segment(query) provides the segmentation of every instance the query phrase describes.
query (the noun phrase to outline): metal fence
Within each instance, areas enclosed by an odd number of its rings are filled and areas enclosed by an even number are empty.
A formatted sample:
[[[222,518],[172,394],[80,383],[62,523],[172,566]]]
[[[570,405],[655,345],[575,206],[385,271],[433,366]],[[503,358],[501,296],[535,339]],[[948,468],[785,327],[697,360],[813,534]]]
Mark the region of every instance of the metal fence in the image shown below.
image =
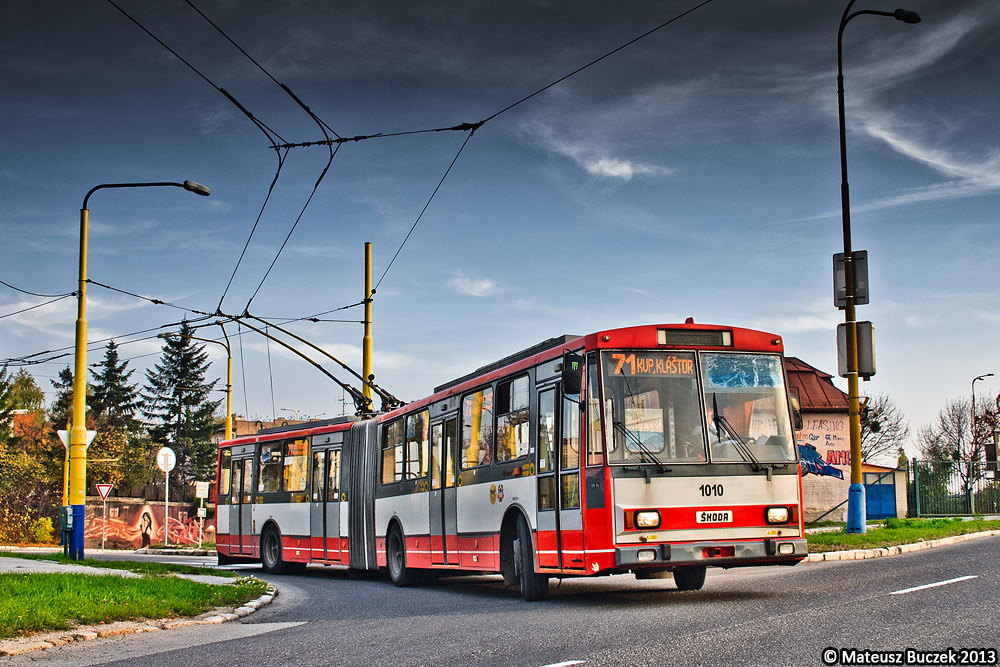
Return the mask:
[[[996,462],[942,461],[926,461],[912,460],[909,472],[909,504],[911,516],[953,516],[987,514],[1000,514],[1000,476]]]

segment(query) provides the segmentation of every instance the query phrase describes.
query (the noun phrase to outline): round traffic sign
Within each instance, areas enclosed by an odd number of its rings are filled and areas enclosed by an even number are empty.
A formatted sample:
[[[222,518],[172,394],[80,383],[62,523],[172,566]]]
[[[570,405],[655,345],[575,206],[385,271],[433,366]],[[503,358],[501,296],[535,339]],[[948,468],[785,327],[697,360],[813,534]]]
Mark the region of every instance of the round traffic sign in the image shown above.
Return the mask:
[[[160,470],[166,473],[170,472],[176,466],[176,457],[174,451],[167,447],[163,447],[158,451],[156,456],[157,464]]]

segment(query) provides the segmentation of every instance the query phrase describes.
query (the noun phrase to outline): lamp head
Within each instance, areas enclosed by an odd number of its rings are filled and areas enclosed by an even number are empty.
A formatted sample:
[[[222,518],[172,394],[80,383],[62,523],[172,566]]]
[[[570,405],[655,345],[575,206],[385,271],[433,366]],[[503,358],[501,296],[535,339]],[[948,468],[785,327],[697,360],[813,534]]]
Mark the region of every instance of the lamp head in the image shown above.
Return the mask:
[[[210,191],[208,187],[189,180],[184,180],[183,186],[185,190],[204,196],[210,196]],[[897,13],[902,11],[904,10],[897,10]]]
[[[892,15],[895,20],[910,24],[915,24],[921,22],[921,17],[915,12],[899,8],[894,11]]]

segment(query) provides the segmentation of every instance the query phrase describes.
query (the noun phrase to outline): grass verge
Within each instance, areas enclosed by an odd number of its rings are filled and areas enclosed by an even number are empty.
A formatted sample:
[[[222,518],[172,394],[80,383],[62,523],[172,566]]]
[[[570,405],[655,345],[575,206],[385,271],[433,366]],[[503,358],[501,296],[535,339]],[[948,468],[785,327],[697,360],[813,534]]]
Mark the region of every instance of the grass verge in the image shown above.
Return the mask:
[[[933,540],[956,535],[1000,529],[1000,521],[992,521],[977,519],[966,521],[959,518],[938,518],[934,519],[886,519],[881,527],[868,526],[868,532],[862,534],[838,532],[830,532],[806,535],[810,553],[861,549],[870,549]]]
[[[1,555],[33,560],[57,562],[64,564],[125,570],[145,575],[188,574],[207,575],[237,578],[239,574],[230,570],[222,570],[177,564],[161,563],[149,561],[117,561],[90,559],[75,560],[61,553],[25,553],[5,552]]]
[[[224,585],[202,584],[183,578],[168,576],[147,576],[140,578],[77,574],[0,574],[0,638],[9,638],[46,630],[68,629],[78,624],[96,624],[116,621],[195,616],[216,607],[239,606],[264,594],[268,584],[252,577],[245,577]]]

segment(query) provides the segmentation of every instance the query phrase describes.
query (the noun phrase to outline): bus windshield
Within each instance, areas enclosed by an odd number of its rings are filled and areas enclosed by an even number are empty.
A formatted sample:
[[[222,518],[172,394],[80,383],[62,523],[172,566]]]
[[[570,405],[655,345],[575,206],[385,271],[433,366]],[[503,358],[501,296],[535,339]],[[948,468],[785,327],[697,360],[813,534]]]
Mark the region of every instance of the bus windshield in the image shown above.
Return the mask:
[[[701,353],[701,367],[711,460],[719,462],[755,461],[766,462],[787,462],[796,460],[781,361],[778,355],[735,353]]]
[[[740,353],[700,353],[700,358],[694,351],[603,351],[605,437],[609,447],[608,462],[621,465],[651,464],[661,468],[665,463],[746,462],[753,464],[794,461],[793,441],[780,357],[776,355]]]
[[[603,353],[606,440],[609,444],[609,462],[616,464],[651,464],[658,465],[680,462],[706,462],[706,446],[703,433],[695,357],[694,352],[623,351]]]

